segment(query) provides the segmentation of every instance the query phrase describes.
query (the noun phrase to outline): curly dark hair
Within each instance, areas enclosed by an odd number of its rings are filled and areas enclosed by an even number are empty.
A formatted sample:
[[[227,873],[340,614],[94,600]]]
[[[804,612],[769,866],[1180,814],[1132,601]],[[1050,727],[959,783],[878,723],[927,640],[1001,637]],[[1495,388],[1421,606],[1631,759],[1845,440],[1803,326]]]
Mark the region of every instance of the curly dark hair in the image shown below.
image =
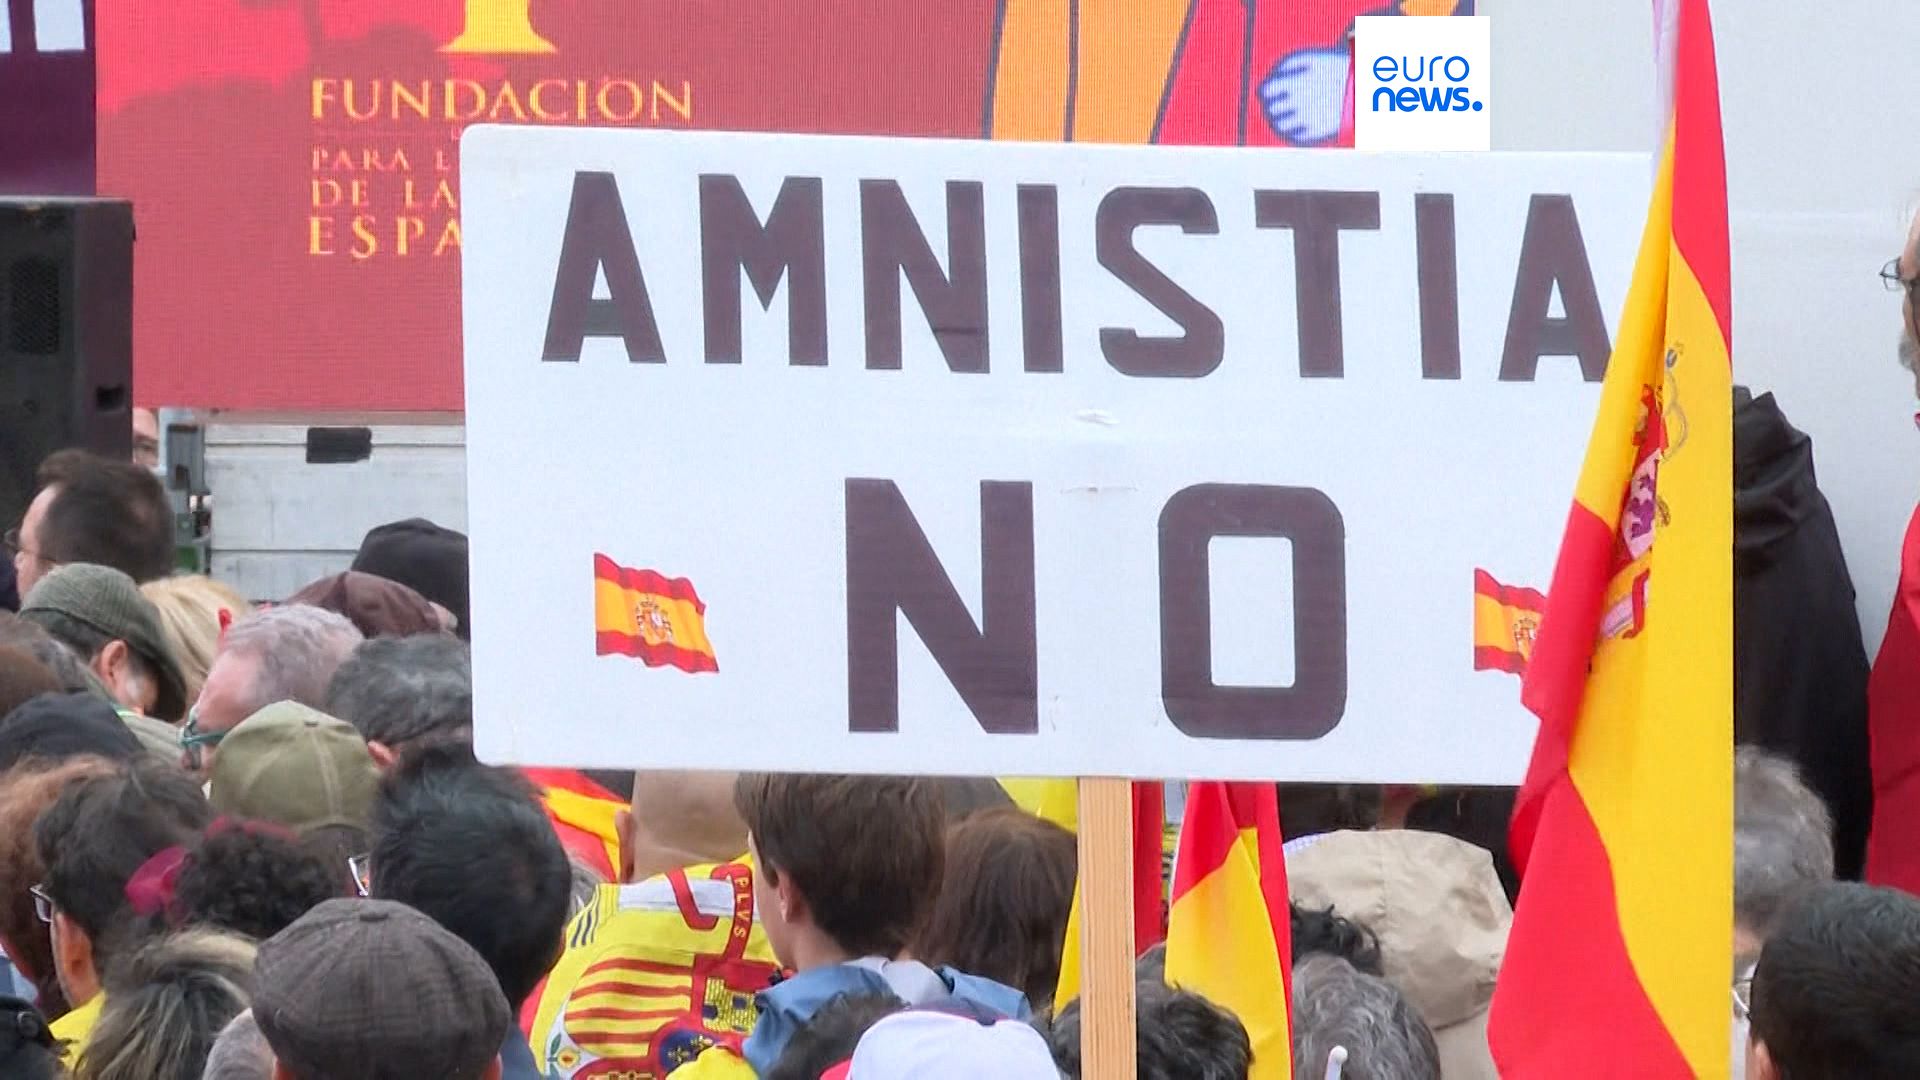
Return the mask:
[[[1324,954],[1342,958],[1363,973],[1378,977],[1383,975],[1383,962],[1378,937],[1370,928],[1358,922],[1340,916],[1330,907],[1323,909],[1310,908],[1294,903],[1290,907],[1292,957],[1296,962],[1309,955]]]
[[[259,940],[270,938],[325,900],[345,895],[344,874],[336,873],[289,834],[258,826],[221,823],[208,833],[182,865],[175,887],[170,921],[180,926],[200,926],[225,930]]]

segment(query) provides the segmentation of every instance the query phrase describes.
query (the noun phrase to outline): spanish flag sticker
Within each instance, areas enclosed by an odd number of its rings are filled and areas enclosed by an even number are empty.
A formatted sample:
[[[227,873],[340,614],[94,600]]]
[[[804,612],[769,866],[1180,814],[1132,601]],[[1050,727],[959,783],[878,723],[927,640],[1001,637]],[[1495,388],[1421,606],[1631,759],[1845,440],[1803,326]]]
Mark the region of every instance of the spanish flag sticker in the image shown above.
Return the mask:
[[[1535,635],[1546,598],[1536,590],[1503,585],[1484,570],[1476,569],[1474,607],[1474,670],[1494,670],[1523,675],[1530,659]]]
[[[705,607],[690,581],[683,578],[670,579],[654,571],[622,567],[603,554],[594,557],[596,655],[620,655],[640,659],[650,667],[671,666],[690,673],[718,671],[717,656],[705,630]]]

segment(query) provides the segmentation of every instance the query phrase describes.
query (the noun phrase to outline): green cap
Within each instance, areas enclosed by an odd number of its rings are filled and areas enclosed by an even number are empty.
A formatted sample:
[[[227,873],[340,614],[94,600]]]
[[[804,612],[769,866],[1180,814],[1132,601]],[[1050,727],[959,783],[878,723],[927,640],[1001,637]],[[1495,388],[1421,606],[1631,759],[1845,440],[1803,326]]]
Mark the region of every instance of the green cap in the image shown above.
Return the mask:
[[[162,631],[158,609],[141,592],[131,577],[114,568],[77,562],[60,567],[42,579],[25,598],[20,611],[21,617],[41,622],[36,616],[52,613],[63,615],[115,640],[121,640],[153,670],[159,684],[153,713],[162,720],[181,720],[186,710],[185,685],[180,667]]]
[[[350,724],[289,700],[267,706],[237,725],[220,743],[210,779],[209,800],[219,814],[279,824],[300,832],[326,826],[368,827],[380,774],[363,738]]]

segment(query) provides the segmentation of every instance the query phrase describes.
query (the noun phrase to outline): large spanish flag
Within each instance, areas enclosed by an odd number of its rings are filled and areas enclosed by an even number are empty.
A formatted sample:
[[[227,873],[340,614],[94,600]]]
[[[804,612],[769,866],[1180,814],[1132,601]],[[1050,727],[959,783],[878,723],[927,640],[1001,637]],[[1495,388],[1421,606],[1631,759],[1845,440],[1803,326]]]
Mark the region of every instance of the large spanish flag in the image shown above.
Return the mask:
[[[622,655],[640,659],[650,667],[671,666],[687,672],[717,672],[717,659],[705,627],[705,607],[690,581],[683,578],[670,579],[654,571],[629,569],[601,554],[594,555],[596,651],[598,655]]]
[[[1194,991],[1238,1016],[1247,1028],[1254,1054],[1250,1080],[1287,1080],[1291,1077],[1290,1002],[1290,917],[1277,792],[1273,783],[1198,782],[1189,787],[1175,867],[1166,954],[1166,973],[1169,984]]]
[[[1524,872],[1522,890],[1492,1009],[1491,1046],[1503,1077],[1725,1077],[1730,1069],[1732,595],[1730,297],[1725,172],[1712,35],[1706,0],[1667,0],[1675,6],[1669,120],[1648,219],[1584,466],[1522,693],[1542,724],[1512,825],[1512,849]]]

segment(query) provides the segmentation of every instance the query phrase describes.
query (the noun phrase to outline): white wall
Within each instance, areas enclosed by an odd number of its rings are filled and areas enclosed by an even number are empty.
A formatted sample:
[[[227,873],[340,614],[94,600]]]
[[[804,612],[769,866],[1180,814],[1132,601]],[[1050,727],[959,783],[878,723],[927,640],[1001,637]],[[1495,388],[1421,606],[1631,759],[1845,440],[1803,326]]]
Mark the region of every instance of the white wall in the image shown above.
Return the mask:
[[[1856,587],[1868,649],[1877,649],[1897,575],[1901,537],[1920,490],[1920,433],[1915,433],[1913,380],[1894,359],[1900,316],[1899,295],[1883,291],[1876,272],[1900,248],[1920,181],[1920,4],[1850,0],[1826,4],[1768,0],[1720,0],[1714,4],[1728,162],[1733,247],[1735,379],[1760,391],[1773,390],[1790,420],[1813,436],[1820,482],[1834,509]],[[1492,16],[1496,149],[1584,150],[1648,148],[1654,134],[1650,4],[1645,0],[1578,4],[1563,0],[1483,0],[1481,10]]]

